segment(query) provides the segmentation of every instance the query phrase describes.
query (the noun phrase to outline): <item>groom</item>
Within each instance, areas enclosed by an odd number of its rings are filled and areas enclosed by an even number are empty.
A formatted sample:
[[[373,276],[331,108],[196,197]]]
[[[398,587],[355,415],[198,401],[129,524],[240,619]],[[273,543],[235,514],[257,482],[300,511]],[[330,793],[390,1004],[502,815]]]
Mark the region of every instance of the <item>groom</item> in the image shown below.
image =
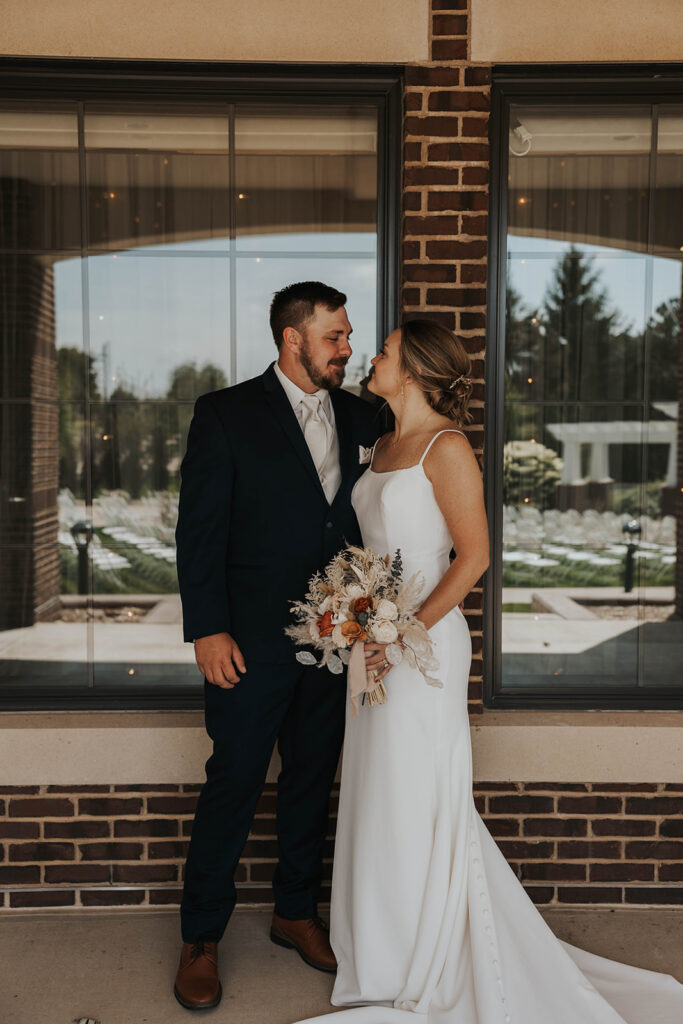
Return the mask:
[[[296,662],[294,646],[283,630],[291,621],[290,602],[304,597],[309,577],[324,566],[346,543],[361,544],[360,530],[350,501],[352,487],[364,468],[359,462],[359,446],[370,447],[381,431],[375,408],[340,388],[351,351],[345,294],[319,282],[302,282],[285,287],[273,297],[269,318],[279,357],[261,376],[197,398],[183,461],[176,542],[185,641],[194,641],[197,665],[205,678],[205,724],[213,745],[193,824],[181,904],[182,950],[174,990],[179,1003],[193,1011],[218,1005],[222,992],[217,970],[217,947],[236,902],[234,875],[265,780],[276,740],[281,758],[277,803],[278,863],[273,880],[275,903],[270,936],[279,945],[295,949],[310,966],[333,973],[337,964],[316,905],[330,793],[343,739],[346,677]]]

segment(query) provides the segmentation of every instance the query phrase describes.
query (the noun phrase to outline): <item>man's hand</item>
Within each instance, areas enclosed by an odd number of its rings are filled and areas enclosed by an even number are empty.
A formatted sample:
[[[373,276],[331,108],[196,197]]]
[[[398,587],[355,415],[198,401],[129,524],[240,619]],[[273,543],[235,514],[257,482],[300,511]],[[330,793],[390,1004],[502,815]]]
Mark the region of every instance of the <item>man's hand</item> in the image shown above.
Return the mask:
[[[246,666],[242,654],[235,640],[226,631],[197,639],[194,644],[196,662],[201,673],[206,677],[207,681],[222,688],[231,689],[239,682],[240,678],[237,672],[246,673]]]

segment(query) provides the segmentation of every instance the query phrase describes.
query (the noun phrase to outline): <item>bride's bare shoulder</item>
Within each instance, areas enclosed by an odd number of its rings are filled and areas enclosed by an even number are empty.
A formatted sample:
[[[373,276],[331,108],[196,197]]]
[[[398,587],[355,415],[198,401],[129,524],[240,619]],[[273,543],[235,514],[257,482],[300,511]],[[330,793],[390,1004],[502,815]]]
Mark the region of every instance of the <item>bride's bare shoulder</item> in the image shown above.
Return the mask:
[[[470,441],[465,432],[451,426],[447,428],[443,428],[443,432],[436,435],[425,457],[424,464],[425,472],[430,479],[455,468],[459,471],[479,472],[479,465]]]

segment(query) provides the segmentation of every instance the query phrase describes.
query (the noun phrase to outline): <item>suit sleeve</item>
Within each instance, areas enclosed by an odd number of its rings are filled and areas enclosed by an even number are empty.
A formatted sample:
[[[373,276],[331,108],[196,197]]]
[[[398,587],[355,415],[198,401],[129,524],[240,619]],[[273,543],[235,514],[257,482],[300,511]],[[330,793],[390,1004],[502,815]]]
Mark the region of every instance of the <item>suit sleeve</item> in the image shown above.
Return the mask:
[[[187,447],[180,469],[181,480],[178,517],[176,529],[177,568],[183,615],[183,635],[186,642],[221,632],[231,632],[226,567],[226,559],[234,469],[234,463],[225,431],[209,395],[203,395],[196,400],[188,434]]]

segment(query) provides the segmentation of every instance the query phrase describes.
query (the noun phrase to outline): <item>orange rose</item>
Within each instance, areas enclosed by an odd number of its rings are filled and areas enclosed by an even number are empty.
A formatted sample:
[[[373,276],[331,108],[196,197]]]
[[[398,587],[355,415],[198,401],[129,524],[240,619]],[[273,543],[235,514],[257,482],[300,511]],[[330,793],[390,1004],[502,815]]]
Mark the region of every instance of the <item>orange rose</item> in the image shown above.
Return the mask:
[[[373,602],[371,597],[359,597],[353,603],[353,611],[357,613],[367,612],[373,609]]]
[[[332,620],[332,614],[331,610],[327,610],[317,621],[320,636],[323,637],[331,635],[333,631],[334,627]]]
[[[341,631],[343,635],[348,641],[353,642],[357,640],[366,640],[366,634],[362,627],[357,621],[350,620],[342,623],[341,626]]]

